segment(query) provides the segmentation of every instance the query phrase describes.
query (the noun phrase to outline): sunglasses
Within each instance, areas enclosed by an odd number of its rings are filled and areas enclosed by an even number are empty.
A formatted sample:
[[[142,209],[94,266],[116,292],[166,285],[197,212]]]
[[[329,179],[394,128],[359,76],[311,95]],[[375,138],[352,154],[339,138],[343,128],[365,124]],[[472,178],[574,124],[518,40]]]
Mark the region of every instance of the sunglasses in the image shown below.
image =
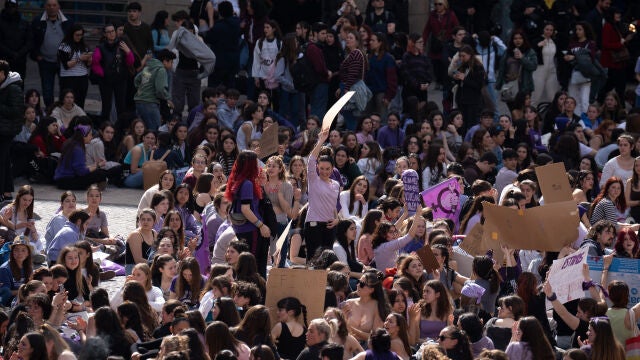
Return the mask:
[[[451,338],[443,335],[439,335],[438,338],[440,341],[444,341],[445,339],[449,339]]]
[[[361,280],[359,281],[358,282],[358,287],[359,285],[362,289],[363,288],[368,286],[367,283]]]

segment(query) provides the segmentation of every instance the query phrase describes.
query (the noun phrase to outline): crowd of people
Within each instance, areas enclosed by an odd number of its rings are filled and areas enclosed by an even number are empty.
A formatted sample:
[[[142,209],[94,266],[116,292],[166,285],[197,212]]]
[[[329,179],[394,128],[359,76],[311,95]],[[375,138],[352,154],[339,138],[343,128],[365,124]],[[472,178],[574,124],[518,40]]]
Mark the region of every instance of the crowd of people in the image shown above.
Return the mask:
[[[434,0],[423,33],[410,32],[408,0],[338,1],[289,0],[193,1],[191,7],[172,14],[158,10],[151,25],[143,23],[141,4],[129,2],[126,22],[105,23],[96,47],[84,42],[85,29],[64,15],[57,0],[46,0],[43,14],[30,24],[22,19],[17,1],[8,0],[0,16],[0,196],[6,205],[0,209],[0,335],[4,359],[210,359],[214,360],[529,359],[625,359],[627,340],[637,339],[640,308],[631,298],[628,283],[607,278],[613,258],[640,259],[640,86],[633,90],[628,79],[640,79],[640,39],[634,35],[640,12],[638,3],[611,0],[482,2]],[[455,258],[470,258],[461,247],[467,234],[484,221],[485,202],[522,210],[545,205],[534,168],[556,162],[564,164],[576,204],[578,239],[558,252],[502,247],[500,258],[492,252],[473,257],[467,274]],[[306,267],[328,271],[322,317],[308,319],[308,304],[293,296],[278,298],[276,308],[265,307],[270,269]],[[601,278],[592,279],[587,265],[583,270],[585,297],[562,303],[546,276],[553,262],[582,248],[604,260]],[[456,179],[461,189],[459,218],[434,218],[434,209],[422,206],[410,211],[402,179],[410,171],[417,173],[419,190],[426,190],[448,179]],[[109,215],[99,207],[112,186],[142,189],[133,230],[124,235],[109,230]],[[14,189],[14,178],[21,175],[31,183],[55,183],[62,191],[59,210],[48,218],[44,235],[36,228],[37,194],[32,184]],[[321,122],[329,106],[349,90],[356,92],[328,129]],[[24,90],[27,55],[37,62],[42,88]],[[90,83],[100,87],[101,113],[88,115],[84,108]],[[277,126],[278,149],[264,154],[262,136],[272,126]],[[416,251],[429,246],[439,266],[428,270]],[[110,294],[101,284],[117,275],[126,276],[123,287]],[[152,186],[145,185],[153,164],[166,164]],[[80,193],[86,194],[86,205],[78,206]],[[57,75],[61,91],[53,94]]]

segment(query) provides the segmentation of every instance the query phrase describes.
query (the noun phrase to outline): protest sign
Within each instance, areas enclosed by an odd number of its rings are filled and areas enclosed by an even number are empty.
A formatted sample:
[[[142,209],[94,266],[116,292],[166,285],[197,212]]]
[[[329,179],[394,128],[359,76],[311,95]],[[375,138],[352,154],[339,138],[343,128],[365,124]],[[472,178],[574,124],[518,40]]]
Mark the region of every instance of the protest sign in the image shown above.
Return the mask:
[[[273,325],[278,321],[277,312],[277,302],[286,297],[296,297],[307,309],[308,319],[322,318],[324,311],[325,290],[327,282],[327,272],[323,270],[289,269],[283,268],[272,268],[267,279],[267,292],[265,304],[269,311]]]
[[[629,286],[629,298],[628,309],[640,302],[640,260],[628,258],[618,258],[614,257],[608,270],[607,283],[616,280],[624,281]],[[603,257],[587,256],[587,264],[589,265],[590,275],[594,282],[600,282],[603,268]],[[609,284],[601,284],[606,288]]]
[[[548,251],[559,251],[566,245],[576,241],[578,234],[577,228],[579,223],[578,212],[575,202],[571,201],[553,203],[524,210],[517,210],[484,202],[483,213],[485,220],[483,237],[490,242],[498,241],[514,249]]]
[[[457,272],[462,275],[466,277],[472,277],[472,265],[474,257],[469,255],[464,254],[460,252],[456,252],[454,246],[454,250],[451,258],[457,262]]]
[[[402,172],[401,178],[403,183],[404,189],[405,205],[406,203],[409,215],[414,215],[418,206],[420,201],[419,194],[419,184],[418,186],[419,179],[418,175],[416,171],[412,169],[409,169]]]
[[[326,130],[330,128],[335,118],[340,111],[346,104],[355,93],[355,91],[349,91],[345,94],[328,110],[323,118],[321,130]]]
[[[429,245],[427,245],[415,251],[420,259],[424,268],[428,273],[432,273],[432,272],[440,267],[440,266],[436,258]]]
[[[457,179],[451,178],[425,190],[420,193],[426,206],[432,209],[434,219],[440,219],[447,218],[453,220],[457,228],[458,227],[460,210],[461,210],[460,197],[461,192],[459,183]]]
[[[486,255],[486,253],[489,248],[484,241],[483,236],[483,227],[481,223],[477,223],[469,232],[464,238],[460,244],[460,248],[470,255],[473,256],[479,256]]]
[[[560,162],[534,168],[541,189],[545,205],[558,202],[571,201],[573,200],[572,192],[573,192],[566,174],[564,163]]]
[[[277,124],[273,124],[263,131],[259,142],[261,157],[263,158],[273,154],[278,151],[278,133],[279,127]]]
[[[578,299],[584,296],[584,292],[582,286],[583,277],[582,272],[583,264],[587,263],[588,251],[588,247],[580,249],[574,253],[564,258],[555,260],[554,261],[549,271],[548,280],[558,299],[562,304],[572,300]],[[547,301],[547,309],[552,308],[551,304]]]

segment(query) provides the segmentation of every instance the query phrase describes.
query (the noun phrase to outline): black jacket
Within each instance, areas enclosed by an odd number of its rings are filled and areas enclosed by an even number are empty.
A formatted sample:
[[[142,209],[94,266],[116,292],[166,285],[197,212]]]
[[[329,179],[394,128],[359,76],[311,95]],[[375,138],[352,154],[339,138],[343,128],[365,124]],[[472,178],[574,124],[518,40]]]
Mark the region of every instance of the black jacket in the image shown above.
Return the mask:
[[[0,84],[0,136],[5,137],[13,137],[20,132],[24,121],[23,117],[24,111],[23,82],[18,73],[9,72],[4,82]]]
[[[235,17],[221,19],[214,24],[213,28],[206,32],[205,41],[211,48],[216,56],[215,71],[225,72],[228,71],[235,73],[238,67],[240,51],[239,42],[241,33],[239,17]]]
[[[22,18],[20,13],[9,14],[5,8],[0,15],[0,57],[10,62],[19,62],[26,61],[26,57],[31,49],[32,43],[32,33],[30,24]]]
[[[40,48],[44,40],[46,30],[47,26],[46,20],[41,20],[41,17],[35,17],[31,25],[32,29],[32,34],[33,38],[31,51],[30,55],[33,61],[37,61],[37,58],[40,54]],[[62,28],[64,33],[66,34],[72,26],[73,22],[67,18],[62,23]]]

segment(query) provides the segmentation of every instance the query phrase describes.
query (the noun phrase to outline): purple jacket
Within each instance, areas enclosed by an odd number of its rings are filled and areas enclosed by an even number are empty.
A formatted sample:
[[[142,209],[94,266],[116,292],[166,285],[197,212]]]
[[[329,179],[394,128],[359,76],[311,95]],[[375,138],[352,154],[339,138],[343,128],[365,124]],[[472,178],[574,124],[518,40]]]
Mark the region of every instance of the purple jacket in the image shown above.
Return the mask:
[[[80,146],[76,146],[73,150],[69,155],[70,158],[62,157],[58,163],[58,165],[55,170],[54,181],[62,178],[68,178],[78,176],[83,176],[89,173],[89,169],[87,167],[85,157],[85,152]]]
[[[389,147],[401,147],[404,140],[405,135],[404,131],[400,128],[396,128],[395,130],[390,129],[387,125],[378,130],[377,140],[380,146],[383,150]]]

